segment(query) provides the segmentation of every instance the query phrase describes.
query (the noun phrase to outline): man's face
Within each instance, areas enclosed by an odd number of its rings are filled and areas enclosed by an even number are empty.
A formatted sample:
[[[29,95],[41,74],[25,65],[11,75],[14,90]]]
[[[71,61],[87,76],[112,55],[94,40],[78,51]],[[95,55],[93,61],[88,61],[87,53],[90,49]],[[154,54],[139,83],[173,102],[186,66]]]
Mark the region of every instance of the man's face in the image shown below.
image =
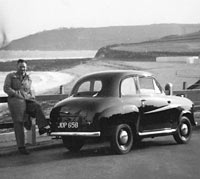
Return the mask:
[[[27,69],[27,65],[24,61],[23,63],[18,63],[17,68],[18,73],[22,75],[25,75]]]

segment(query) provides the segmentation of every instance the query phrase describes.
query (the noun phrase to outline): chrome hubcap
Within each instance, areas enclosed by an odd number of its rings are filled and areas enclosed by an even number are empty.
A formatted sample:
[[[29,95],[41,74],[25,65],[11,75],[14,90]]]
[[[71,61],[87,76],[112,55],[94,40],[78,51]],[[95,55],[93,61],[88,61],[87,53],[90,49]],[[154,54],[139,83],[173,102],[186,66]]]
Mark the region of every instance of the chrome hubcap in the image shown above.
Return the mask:
[[[182,136],[183,135],[187,135],[189,130],[187,125],[186,124],[182,124],[181,129]]]
[[[123,145],[127,143],[128,141],[128,135],[127,131],[123,130],[122,129],[119,136],[120,144],[122,144]]]

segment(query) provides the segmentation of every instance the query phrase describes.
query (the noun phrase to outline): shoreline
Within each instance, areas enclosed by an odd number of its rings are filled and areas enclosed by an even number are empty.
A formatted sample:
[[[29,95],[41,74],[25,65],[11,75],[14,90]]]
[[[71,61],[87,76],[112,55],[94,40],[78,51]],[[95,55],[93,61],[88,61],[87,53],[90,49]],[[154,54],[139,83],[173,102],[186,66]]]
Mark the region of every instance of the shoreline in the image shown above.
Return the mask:
[[[27,65],[29,66],[28,71],[39,71],[50,72],[48,71],[54,72],[67,73],[75,77],[72,82],[63,84],[65,88],[65,92],[69,92],[77,78],[88,73],[98,71],[118,69],[140,70],[147,71],[153,74],[157,79],[160,83],[164,89],[165,84],[169,82],[173,84],[174,90],[181,90],[183,86],[183,82],[186,82],[188,87],[193,84],[200,79],[200,74],[199,67],[200,69],[200,64],[196,64],[172,63],[147,62],[133,61],[128,60],[124,59],[103,59],[87,58],[83,58],[70,61],[72,59],[55,60],[57,59],[51,60],[30,60]],[[14,71],[16,63],[10,62],[3,63],[3,67],[0,61],[0,72]],[[55,89],[51,89],[48,94],[58,94],[58,87]],[[8,69],[7,66],[11,66]]]

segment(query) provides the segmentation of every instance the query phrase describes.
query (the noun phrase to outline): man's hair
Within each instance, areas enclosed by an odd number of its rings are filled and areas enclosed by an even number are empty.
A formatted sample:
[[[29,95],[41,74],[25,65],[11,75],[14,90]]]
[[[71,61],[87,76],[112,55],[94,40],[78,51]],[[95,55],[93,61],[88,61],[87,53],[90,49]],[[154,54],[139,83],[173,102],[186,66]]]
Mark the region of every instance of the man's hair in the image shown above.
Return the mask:
[[[27,65],[27,61],[23,59],[19,59],[17,62],[17,64],[22,63],[26,63]]]

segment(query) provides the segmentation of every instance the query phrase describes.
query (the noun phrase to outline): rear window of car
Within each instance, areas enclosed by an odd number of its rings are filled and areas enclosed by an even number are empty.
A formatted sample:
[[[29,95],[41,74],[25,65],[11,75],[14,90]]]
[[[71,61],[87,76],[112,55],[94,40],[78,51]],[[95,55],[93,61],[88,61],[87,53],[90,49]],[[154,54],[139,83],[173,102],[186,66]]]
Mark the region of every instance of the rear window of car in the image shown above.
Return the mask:
[[[102,89],[102,81],[98,80],[91,80],[89,81],[85,81],[78,86],[77,90],[75,95],[82,96],[92,96],[101,91]]]

